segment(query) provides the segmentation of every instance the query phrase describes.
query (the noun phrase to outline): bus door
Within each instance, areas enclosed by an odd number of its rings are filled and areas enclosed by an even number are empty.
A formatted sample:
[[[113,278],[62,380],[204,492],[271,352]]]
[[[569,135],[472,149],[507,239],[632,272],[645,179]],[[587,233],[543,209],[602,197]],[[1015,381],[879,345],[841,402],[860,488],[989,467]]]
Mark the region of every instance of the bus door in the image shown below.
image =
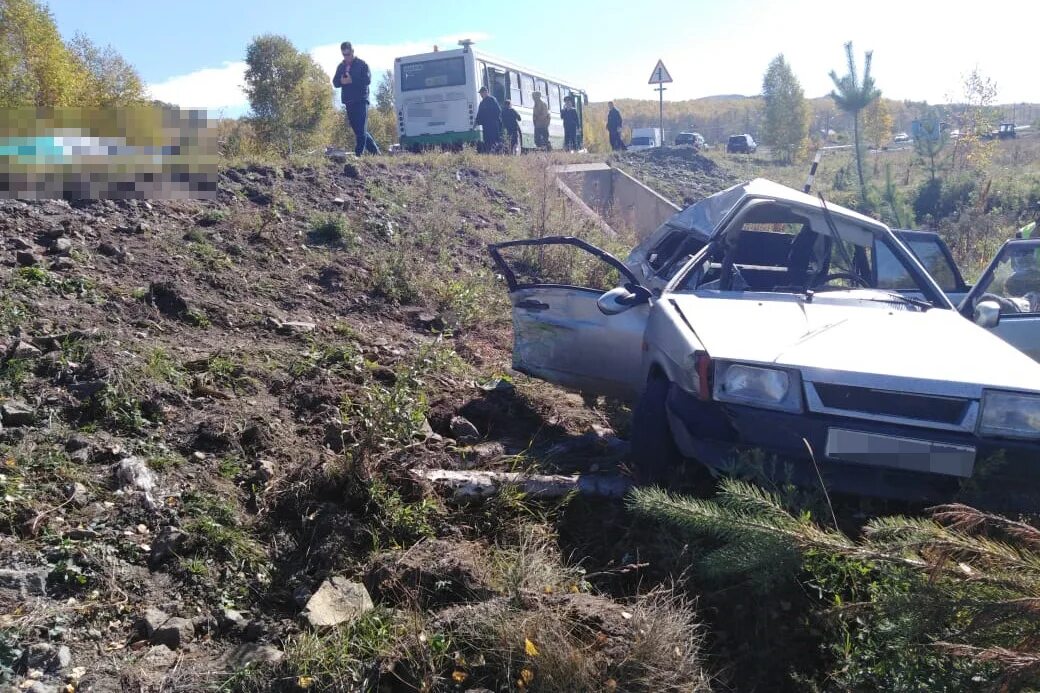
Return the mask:
[[[576,136],[577,142],[577,146],[580,150],[583,146],[584,114],[584,103],[583,94],[581,93],[570,92],[574,99],[578,117],[578,126]]]
[[[508,77],[507,73],[503,70],[488,65],[488,73],[491,93],[501,105],[510,96],[509,92]]]

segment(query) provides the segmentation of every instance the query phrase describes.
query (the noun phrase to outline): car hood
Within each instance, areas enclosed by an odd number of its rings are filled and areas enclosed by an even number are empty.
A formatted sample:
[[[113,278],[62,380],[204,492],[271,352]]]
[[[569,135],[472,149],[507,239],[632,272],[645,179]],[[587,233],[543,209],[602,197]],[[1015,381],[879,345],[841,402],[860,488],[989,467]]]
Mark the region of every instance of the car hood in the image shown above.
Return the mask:
[[[805,378],[887,388],[904,387],[909,390],[976,396],[982,387],[1040,391],[1040,364],[952,310],[932,309],[922,312],[907,309],[903,304],[817,296],[811,304],[797,296],[753,294],[735,298],[674,294],[667,296],[682,313],[711,358],[775,364],[799,369]],[[868,379],[878,376],[889,378],[887,386]]]

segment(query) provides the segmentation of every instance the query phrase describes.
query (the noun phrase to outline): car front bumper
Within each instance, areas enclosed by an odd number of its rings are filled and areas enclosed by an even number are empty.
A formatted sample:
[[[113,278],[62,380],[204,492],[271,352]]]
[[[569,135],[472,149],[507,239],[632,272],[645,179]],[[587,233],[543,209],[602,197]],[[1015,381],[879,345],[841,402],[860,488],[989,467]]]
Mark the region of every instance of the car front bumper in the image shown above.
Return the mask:
[[[758,448],[778,459],[762,471],[782,482],[817,487],[822,480],[829,491],[930,503],[956,500],[1025,511],[1040,510],[1040,442],[987,439],[968,434],[807,412],[797,414],[701,400],[673,384],[667,402],[672,432],[680,451],[715,469],[741,471],[735,449]]]

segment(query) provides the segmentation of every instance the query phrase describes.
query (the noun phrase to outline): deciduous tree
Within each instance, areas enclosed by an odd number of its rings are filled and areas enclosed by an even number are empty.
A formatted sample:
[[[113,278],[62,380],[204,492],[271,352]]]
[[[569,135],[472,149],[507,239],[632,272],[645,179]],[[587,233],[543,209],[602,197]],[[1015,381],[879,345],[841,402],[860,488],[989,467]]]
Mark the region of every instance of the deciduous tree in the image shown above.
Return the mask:
[[[392,70],[385,70],[376,89],[375,101],[378,112],[385,116],[393,116],[394,112],[394,76]]]
[[[805,148],[807,144],[809,114],[802,87],[782,54],[775,57],[768,67],[763,80],[762,92],[765,104],[761,140],[773,148],[783,163],[791,163]]]
[[[888,142],[892,132],[893,120],[887,102],[883,99],[877,98],[864,110],[863,121],[864,134],[868,142],[876,149],[880,149],[884,143]]]
[[[314,144],[325,129],[333,112],[331,82],[325,73],[310,56],[297,50],[286,37],[268,34],[255,38],[247,49],[246,91],[252,111],[251,119],[259,140],[284,155]]]
[[[136,69],[125,60],[112,46],[99,47],[83,34],[77,34],[68,45],[73,54],[87,72],[84,98],[92,104],[103,107],[112,106],[122,106],[143,103],[145,99],[145,87]]]
[[[996,83],[975,68],[963,78],[962,89],[965,107],[962,117],[961,136],[957,139],[952,156],[951,167],[956,167],[957,154],[960,154],[962,163],[977,170],[983,170],[992,158],[994,143],[990,138],[990,134],[998,122],[998,116],[994,108],[998,91]]]
[[[57,107],[81,104],[88,73],[62,40],[49,9],[34,0],[0,0],[0,107],[27,107],[32,106]]]

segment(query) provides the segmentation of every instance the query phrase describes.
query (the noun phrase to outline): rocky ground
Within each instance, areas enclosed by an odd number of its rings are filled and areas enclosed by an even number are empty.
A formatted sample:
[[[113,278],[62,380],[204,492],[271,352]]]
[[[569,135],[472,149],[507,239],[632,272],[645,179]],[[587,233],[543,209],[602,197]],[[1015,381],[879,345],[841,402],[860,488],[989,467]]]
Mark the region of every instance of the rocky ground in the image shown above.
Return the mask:
[[[623,469],[627,412],[607,402],[589,402],[510,372],[509,304],[486,256],[487,241],[527,235],[535,221],[595,239],[595,226],[558,209],[539,183],[538,164],[432,154],[344,164],[241,164],[222,169],[217,201],[0,202],[0,690],[58,691],[267,690],[691,690],[706,687],[692,609],[669,592],[639,588],[638,559],[612,543],[582,569],[554,528],[567,503],[536,504],[508,489],[481,506],[454,505],[413,472],[429,468],[554,472]],[[718,174],[698,158],[678,188],[683,195],[719,189]],[[682,153],[643,155],[651,172],[697,156]]]

